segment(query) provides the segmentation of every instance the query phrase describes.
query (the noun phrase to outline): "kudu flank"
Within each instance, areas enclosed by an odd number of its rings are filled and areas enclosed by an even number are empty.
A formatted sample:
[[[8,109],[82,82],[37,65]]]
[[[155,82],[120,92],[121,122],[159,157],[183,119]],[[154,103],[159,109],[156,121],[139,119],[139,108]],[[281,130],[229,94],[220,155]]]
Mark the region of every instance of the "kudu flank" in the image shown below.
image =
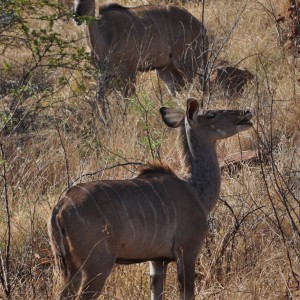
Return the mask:
[[[109,77],[117,78],[124,87],[124,96],[134,92],[134,85],[136,81],[136,76],[138,71],[156,70],[159,76],[166,84],[173,94],[186,84],[192,82],[201,67],[203,73],[207,63],[208,38],[206,30],[202,24],[186,10],[175,6],[154,6],[150,5],[128,8],[115,4],[111,4],[100,8],[99,15],[86,25],[86,33],[88,44],[91,50],[94,63],[100,70],[102,76],[100,92],[102,97]],[[75,5],[75,18],[80,24],[80,17],[88,16],[95,17],[95,0],[76,0]]]
[[[49,224],[49,233],[56,263],[65,284],[60,299],[94,299],[99,295],[115,263],[128,264],[146,261],[150,261],[151,299],[163,299],[165,277],[168,263],[173,261],[177,263],[178,277],[181,299],[194,299],[195,260],[200,250],[208,230],[207,216],[214,206],[218,198],[221,180],[216,151],[216,140],[226,138],[251,127],[251,113],[247,111],[232,110],[226,111],[209,111],[199,114],[199,103],[191,97],[187,102],[186,113],[169,108],[161,108],[160,113],[165,124],[172,128],[179,128],[180,148],[185,169],[187,173],[185,178],[179,178],[168,166],[156,163],[145,166],[137,177],[129,180],[107,180],[82,183],[72,187],[53,209]]]

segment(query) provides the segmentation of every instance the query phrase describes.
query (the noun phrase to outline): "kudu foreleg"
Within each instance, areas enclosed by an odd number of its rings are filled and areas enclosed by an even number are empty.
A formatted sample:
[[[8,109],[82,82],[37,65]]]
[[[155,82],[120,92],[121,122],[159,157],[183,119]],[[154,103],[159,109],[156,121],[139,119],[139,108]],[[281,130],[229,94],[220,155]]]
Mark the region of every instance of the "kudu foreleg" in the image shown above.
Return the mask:
[[[160,300],[164,299],[164,294],[163,296],[166,276],[167,270],[168,262],[164,261],[151,261],[150,264],[151,287],[151,300]]]
[[[100,112],[103,123],[107,124],[107,123],[109,119],[110,112],[109,105],[108,101],[105,95],[107,91],[109,84],[110,77],[109,66],[107,59],[104,60],[104,62],[100,61],[97,57],[93,51],[91,54],[91,61],[98,71],[97,87],[96,94],[96,107],[99,111]]]
[[[181,89],[184,85],[184,79],[181,73],[172,65],[170,65],[163,68],[157,70],[158,77],[166,84],[170,92],[173,96],[176,96],[176,92],[180,91]]]
[[[127,76],[129,77],[124,80],[123,96],[124,94],[124,109],[123,114],[124,116],[127,115],[129,108],[130,100],[129,102],[129,97],[136,95],[135,80],[135,76]]]
[[[110,78],[107,74],[104,74],[107,72],[100,73],[101,71],[99,73],[98,81],[98,85],[96,97],[96,101],[100,104],[100,107],[102,118],[105,123],[108,122],[110,116],[110,112],[109,103],[105,94],[106,94],[107,89]]]
[[[180,249],[177,258],[177,272],[179,285],[180,295],[180,299],[185,300],[190,300],[194,299],[194,291],[195,269],[195,258],[190,256],[186,253],[185,254],[183,249]]]

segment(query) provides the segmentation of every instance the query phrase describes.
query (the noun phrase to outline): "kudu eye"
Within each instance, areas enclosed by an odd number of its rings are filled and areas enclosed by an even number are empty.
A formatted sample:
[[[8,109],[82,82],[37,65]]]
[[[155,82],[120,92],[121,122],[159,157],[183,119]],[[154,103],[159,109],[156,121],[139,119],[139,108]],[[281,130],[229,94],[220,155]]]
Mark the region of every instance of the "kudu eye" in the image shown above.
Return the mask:
[[[216,116],[216,113],[211,112],[207,114],[208,119],[209,118],[212,118]]]

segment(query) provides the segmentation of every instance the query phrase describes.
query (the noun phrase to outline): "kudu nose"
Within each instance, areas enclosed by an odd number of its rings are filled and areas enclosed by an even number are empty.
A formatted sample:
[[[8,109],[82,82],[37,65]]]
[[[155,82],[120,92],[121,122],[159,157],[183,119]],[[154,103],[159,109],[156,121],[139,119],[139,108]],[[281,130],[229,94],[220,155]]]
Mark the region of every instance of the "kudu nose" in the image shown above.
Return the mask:
[[[245,110],[244,113],[244,115],[249,121],[252,117],[252,112],[251,114],[250,110]]]

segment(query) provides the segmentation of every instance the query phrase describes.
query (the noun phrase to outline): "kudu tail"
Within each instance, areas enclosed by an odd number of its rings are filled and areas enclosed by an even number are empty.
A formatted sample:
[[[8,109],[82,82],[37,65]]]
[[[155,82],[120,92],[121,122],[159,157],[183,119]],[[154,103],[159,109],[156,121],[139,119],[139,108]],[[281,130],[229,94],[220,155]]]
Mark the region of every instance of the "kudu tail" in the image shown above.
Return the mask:
[[[57,216],[58,210],[57,208],[54,208],[48,224],[48,232],[49,234],[52,251],[54,255],[55,265],[60,276],[65,280],[66,280],[67,276],[67,268],[65,258],[65,246],[63,238],[63,232],[58,220]]]

